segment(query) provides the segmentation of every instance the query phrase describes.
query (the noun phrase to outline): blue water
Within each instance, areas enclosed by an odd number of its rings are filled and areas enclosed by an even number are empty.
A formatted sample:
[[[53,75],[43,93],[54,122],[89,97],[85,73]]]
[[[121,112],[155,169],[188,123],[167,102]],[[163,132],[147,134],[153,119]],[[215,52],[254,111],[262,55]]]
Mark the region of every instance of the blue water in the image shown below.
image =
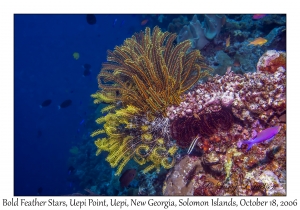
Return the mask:
[[[73,186],[67,181],[69,149],[76,144],[80,144],[82,133],[88,131],[80,125],[81,121],[95,112],[90,95],[97,91],[97,81],[96,77],[100,70],[102,62],[106,61],[106,51],[122,43],[124,39],[132,35],[132,30],[141,31],[144,27],[140,25],[141,17],[134,15],[96,15],[97,23],[93,25],[88,24],[85,15],[14,15],[14,133],[14,195],[36,195],[39,187],[43,188],[42,195],[62,195],[74,192]],[[64,109],[58,110],[58,106],[66,99],[72,99],[72,105]],[[86,62],[91,65],[91,75],[83,77],[83,66]],[[39,105],[46,99],[51,99],[52,103],[47,107],[41,109]],[[73,52],[78,52],[81,57],[77,60],[73,59]]]

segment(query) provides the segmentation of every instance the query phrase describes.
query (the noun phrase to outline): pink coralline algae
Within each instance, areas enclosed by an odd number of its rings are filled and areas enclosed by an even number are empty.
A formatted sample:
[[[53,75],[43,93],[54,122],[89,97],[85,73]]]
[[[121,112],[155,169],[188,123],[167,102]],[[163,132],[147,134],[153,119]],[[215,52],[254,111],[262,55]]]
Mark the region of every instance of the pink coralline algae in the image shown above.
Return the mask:
[[[252,115],[259,114],[266,114],[270,116],[270,113],[264,113],[267,111],[271,112],[271,110],[279,114],[285,110],[286,73],[284,67],[279,67],[275,73],[271,74],[263,72],[249,73],[242,75],[233,73],[229,68],[224,76],[217,76],[209,78],[207,82],[200,84],[192,91],[182,96],[182,101],[178,107],[172,106],[168,108],[168,112],[167,114],[171,121],[177,118],[193,116],[193,114],[202,115],[200,114],[215,112],[219,110],[223,107],[229,107],[232,105],[235,115],[242,120],[249,119],[249,121],[254,121],[254,120]],[[264,120],[264,116],[259,117]],[[243,109],[241,110],[237,110],[235,109]]]
[[[256,127],[260,124],[263,124],[263,127],[273,126],[280,122],[279,117],[285,113],[286,107],[286,72],[283,67],[279,67],[275,73],[263,72],[247,73],[243,75],[233,73],[229,68],[224,76],[219,76],[219,75],[209,78],[207,82],[200,84],[194,88],[194,90],[182,96],[182,101],[177,107],[173,106],[169,107],[167,114],[172,123],[176,125],[176,121],[180,121],[183,125],[190,118],[194,118],[208,120],[209,117],[200,117],[202,116],[215,115],[227,109],[226,113],[231,112],[227,115],[233,114],[238,119],[242,121],[249,127]]]
[[[168,107],[167,115],[170,120],[170,133],[180,147],[188,148],[196,137],[197,142],[193,152],[189,155],[184,156],[182,160],[168,173],[163,190],[163,195],[218,195],[252,195],[256,196],[265,195],[285,195],[286,165],[286,126],[284,118],[286,113],[286,71],[284,66],[277,66],[275,72],[265,71],[260,71],[253,73],[247,73],[243,75],[233,73],[229,67],[226,74],[222,76],[217,75],[198,85],[191,91],[181,97],[182,102],[177,106]],[[247,151],[247,145],[239,143],[249,139],[254,139],[259,137],[271,127],[280,128],[271,141],[260,141]]]
[[[217,75],[213,77],[209,78],[207,82],[197,85],[194,90],[182,96],[182,102],[177,106],[172,106],[168,108],[167,115],[171,122],[171,133],[174,138],[179,141],[179,145],[185,145],[181,142],[186,141],[187,146],[198,133],[194,130],[197,126],[202,137],[210,137],[213,133],[217,133],[218,127],[224,127],[226,131],[229,129],[234,117],[235,121],[238,119],[243,122],[245,128],[251,133],[251,129],[256,128],[260,131],[265,128],[276,125],[280,122],[279,117],[285,114],[286,106],[286,72],[283,67],[279,67],[276,72],[272,74],[268,72],[263,72],[247,73],[243,75],[233,73],[229,68],[224,76]]]
[[[270,50],[269,50],[261,56],[257,64],[257,72],[264,71],[271,72],[269,73],[274,73],[280,67],[286,68],[286,53],[282,51]]]
[[[235,95],[235,99],[232,105],[232,110],[235,116],[243,121],[247,121],[251,123],[258,119],[263,123],[271,125],[274,125],[279,122],[278,117],[284,113],[286,109],[286,72],[283,67],[279,67],[275,73],[271,74],[267,72],[258,72],[251,74],[249,73],[245,75],[242,86]]]

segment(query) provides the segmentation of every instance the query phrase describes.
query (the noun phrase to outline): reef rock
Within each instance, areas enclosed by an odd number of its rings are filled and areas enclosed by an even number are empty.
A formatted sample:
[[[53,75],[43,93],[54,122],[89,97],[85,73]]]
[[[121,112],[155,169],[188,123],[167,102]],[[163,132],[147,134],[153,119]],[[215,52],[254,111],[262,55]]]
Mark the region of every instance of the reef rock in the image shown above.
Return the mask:
[[[200,159],[198,157],[190,156],[185,156],[167,175],[164,183],[163,190],[163,195],[193,195],[194,191],[194,186],[195,180],[192,180],[196,174],[200,173],[198,172],[203,172],[203,170]]]

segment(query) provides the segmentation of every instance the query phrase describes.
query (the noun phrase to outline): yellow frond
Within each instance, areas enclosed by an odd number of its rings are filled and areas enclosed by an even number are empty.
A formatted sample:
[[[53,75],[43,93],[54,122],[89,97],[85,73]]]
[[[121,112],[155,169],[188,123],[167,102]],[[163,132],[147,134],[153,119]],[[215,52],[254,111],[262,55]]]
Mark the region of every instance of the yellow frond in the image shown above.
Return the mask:
[[[97,156],[104,150],[105,146],[104,147],[105,143],[105,142],[107,142],[107,139],[106,138],[102,138],[102,139],[99,138],[94,142],[97,148],[96,155]]]
[[[138,108],[132,105],[127,105],[127,108],[126,109],[129,113],[134,114],[138,114],[141,110]]]
[[[141,138],[142,136],[142,138],[145,142],[150,141],[154,138],[153,137],[151,133],[146,133],[142,134]]]
[[[138,156],[134,156],[133,158],[135,161],[136,162],[140,165],[144,165],[146,163],[146,159],[142,157]]]
[[[120,163],[116,172],[115,175],[120,175],[122,171],[125,166],[129,161],[133,155],[133,154],[129,155],[124,157],[122,162]]]
[[[105,133],[105,130],[101,129],[99,129],[93,132],[91,132],[93,133],[89,136],[94,137],[101,134]]]
[[[116,105],[112,104],[113,105],[109,105],[105,107],[101,110],[102,113],[110,111],[115,109],[116,107]]]
[[[102,93],[98,92],[95,92],[97,93],[91,95],[91,97],[95,99],[94,102],[96,104],[98,104],[102,102],[108,103],[112,103],[116,101],[115,100],[109,97]]]
[[[159,138],[158,137],[157,142],[159,145],[163,145],[165,141],[164,142],[164,138]]]
[[[103,117],[97,118],[96,121],[97,124],[101,124],[105,122],[106,120],[105,121],[105,116]]]
[[[166,148],[161,146],[158,146],[154,148],[152,154],[152,155],[155,159],[159,159],[163,158],[166,154]]]
[[[141,128],[141,130],[145,132],[149,130],[149,126],[147,125],[142,125]]]
[[[142,171],[144,174],[145,174],[154,169],[156,167],[154,166],[156,165],[152,164],[148,166]]]
[[[146,156],[146,153],[147,155],[150,148],[148,145],[144,144],[140,144],[136,149],[135,152],[139,157],[143,157]]]
[[[171,161],[169,159],[171,158],[166,157],[162,159],[161,164],[165,169],[169,169],[173,167],[175,164],[175,158],[172,158]]]
[[[125,128],[132,129],[137,128],[137,125],[136,125],[132,123],[127,123],[125,127]]]
[[[168,153],[172,156],[174,156],[178,149],[179,148],[175,145],[173,146],[170,148],[169,147]]]

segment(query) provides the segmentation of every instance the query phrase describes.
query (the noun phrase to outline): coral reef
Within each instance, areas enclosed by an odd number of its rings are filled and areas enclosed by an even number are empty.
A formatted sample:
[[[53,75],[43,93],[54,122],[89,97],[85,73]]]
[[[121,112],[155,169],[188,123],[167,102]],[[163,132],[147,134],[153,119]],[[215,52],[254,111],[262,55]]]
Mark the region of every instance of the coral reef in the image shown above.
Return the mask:
[[[181,97],[182,101],[178,106],[170,106],[167,113],[171,123],[171,133],[181,147],[188,147],[197,135],[196,150],[201,151],[201,156],[187,155],[181,160],[186,163],[178,162],[165,179],[164,195],[171,195],[175,192],[181,195],[285,195],[286,165],[286,128],[285,121],[279,120],[280,116],[285,115],[286,105],[286,79],[285,62],[273,62],[269,61],[270,69],[276,68],[276,71],[260,71],[253,73],[247,73],[243,75],[234,74],[229,67],[226,74],[222,76],[217,75],[209,78],[207,82],[201,83],[191,91]],[[272,141],[255,144],[248,152],[246,144],[240,147],[239,141],[255,138],[258,133],[269,127],[279,124],[282,128]],[[192,172],[192,163],[198,163],[198,172]],[[270,58],[268,53],[262,57]],[[273,56],[273,61],[279,57]],[[181,180],[191,180],[189,183]],[[225,116],[218,119],[218,115]],[[176,186],[169,190],[172,185]]]
[[[204,64],[204,60],[198,50],[188,51],[191,45],[187,39],[174,47],[173,42],[176,38],[176,34],[172,34],[168,32],[161,32],[159,28],[155,26],[151,36],[149,28],[125,40],[121,47],[115,47],[114,51],[108,51],[108,62],[103,64],[101,71],[98,76],[98,83],[101,90],[92,95],[96,104],[104,102],[113,104],[101,110],[104,112],[110,112],[106,116],[98,118],[96,121],[99,125],[103,124],[103,130],[101,127],[92,133],[91,137],[106,134],[107,137],[99,138],[94,142],[98,149],[95,155],[99,155],[103,151],[110,152],[106,159],[113,168],[119,166],[115,175],[120,175],[124,167],[133,158],[139,165],[147,165],[143,171],[145,173],[153,169],[159,171],[161,166],[167,169],[171,168],[175,163],[175,154],[177,150],[177,146],[171,139],[169,133],[169,120],[166,116],[166,108],[173,104],[175,105],[180,103],[180,95],[196,83],[199,79],[208,75],[211,69]]]
[[[215,56],[214,59],[214,64],[217,64],[215,65],[214,66],[214,74],[224,75],[228,66],[233,66],[232,68],[234,68],[233,62],[234,61],[228,54],[223,51],[218,51]],[[240,60],[242,59],[237,59]]]
[[[168,27],[168,31],[172,33],[176,33],[178,34],[183,27],[184,26],[189,24],[187,17],[185,16],[180,15],[179,17],[175,18],[169,23]]]
[[[224,76],[220,76],[210,77],[207,82],[198,85],[191,91],[181,97],[182,101],[178,106],[169,106],[167,114],[171,122],[171,134],[177,140],[178,144],[182,146],[190,144],[193,139],[199,134],[205,138],[211,136],[219,130],[229,130],[232,120],[232,115],[250,127],[257,127],[259,123],[265,126],[271,126],[279,123],[279,117],[285,113],[286,103],[286,98],[285,94],[286,86],[285,68],[279,67],[276,72],[272,74],[265,72],[248,73],[243,75],[235,74],[229,68]]]
[[[139,176],[139,180],[138,195],[148,196],[151,195],[162,195],[162,188],[163,184],[166,174],[166,170],[163,170],[159,173],[154,172],[145,174],[144,173],[140,173]]]
[[[174,168],[167,174],[164,184],[163,189],[163,195],[193,195],[194,191],[194,184],[195,184],[194,180],[192,180],[195,175],[201,172],[204,172],[201,163],[200,159],[196,157],[185,156],[180,162],[176,164]]]
[[[211,15],[205,15],[203,23],[202,23],[198,20],[197,15],[194,15],[189,25],[185,25],[180,31],[177,40],[177,42],[181,42],[187,40],[191,40],[192,44],[192,49],[198,49],[200,50],[208,44],[220,33],[221,29],[221,28],[224,24],[226,19],[224,15],[215,15],[209,14]]]
[[[241,120],[250,123],[255,122],[258,118],[262,124],[274,125],[279,122],[278,117],[284,113],[286,109],[286,79],[285,70],[283,67],[279,67],[275,73],[271,74],[262,72],[257,72],[252,74],[246,73],[243,82],[247,84],[240,88],[238,94],[236,94],[234,101],[232,105],[232,110],[235,116]]]
[[[281,51],[271,50],[269,50],[262,55],[257,64],[257,72],[262,71],[266,71],[272,73],[273,73],[280,67],[286,68],[286,53]]]
[[[253,195],[257,196],[262,195],[286,195],[286,184],[285,145],[285,141],[284,132],[281,132],[266,149],[265,146],[260,146],[249,152],[245,152],[245,150],[238,150],[235,145],[227,144],[226,148],[223,152],[217,151],[213,151],[201,157],[190,155],[184,156],[181,161],[172,168],[165,179],[163,190],[163,195],[181,195],[214,196],[221,196],[226,195],[234,196]]]
[[[210,196],[233,195],[286,195],[285,185],[286,179],[286,165],[285,130],[282,131],[269,143],[257,145],[247,153],[246,148],[238,149],[235,142],[240,138],[244,138],[245,134],[245,130],[241,129],[236,124],[232,129],[222,136],[220,132],[213,137],[207,139],[210,146],[209,152],[205,152],[201,157],[192,155],[185,155],[182,160],[173,167],[165,179],[163,190],[163,195],[205,195]],[[222,139],[226,137],[227,142]]]
[[[229,17],[231,18],[227,18],[226,24],[226,28],[231,31],[237,30],[246,31],[250,29],[252,29],[254,32],[267,33],[274,28],[280,27],[284,25],[286,25],[286,15],[277,15],[273,14],[275,15],[268,15],[263,18],[258,20],[254,20],[252,19],[252,15],[242,15],[236,18],[232,18],[230,14]]]
[[[201,53],[206,59],[210,66],[215,69],[214,74],[224,75],[225,72],[228,65],[232,66],[232,70],[237,73],[255,72],[256,70],[255,66],[257,61],[265,51],[275,49],[285,51],[286,49],[286,30],[285,15],[270,15],[258,20],[253,20],[251,15],[226,15],[226,21],[221,29],[213,39],[214,40],[209,40],[204,33],[204,20],[202,23],[194,16],[189,25],[185,25],[178,36],[178,41],[189,39],[192,41],[192,47],[196,47],[198,43],[201,50]],[[249,42],[258,37],[264,37],[267,41],[263,46],[248,46]],[[230,36],[230,45],[226,47],[226,39]],[[203,16],[199,15],[197,16],[200,18]]]
[[[87,128],[82,137],[83,141],[70,149],[70,158],[68,164],[76,169],[67,175],[68,184],[72,185],[72,195],[163,195],[190,195],[207,196],[238,195],[254,196],[269,195],[286,195],[286,83],[286,15],[267,15],[260,19],[252,19],[252,15],[219,15],[158,15],[154,14],[140,16],[139,22],[148,20],[147,26],[159,25],[162,30],[157,27],[140,32],[125,40],[123,44],[108,52],[107,60],[98,76],[99,91],[91,96],[95,100],[91,106],[95,111],[85,123]],[[280,131],[272,140],[256,143],[250,148],[240,142],[251,141],[268,128],[279,125]],[[128,187],[121,187],[119,178],[127,169],[135,169],[138,173]],[[248,45],[258,37],[262,37],[268,41],[261,45]],[[130,34],[135,32],[138,28],[131,26]],[[90,141],[90,133],[94,141]],[[93,152],[98,156],[92,157]]]

